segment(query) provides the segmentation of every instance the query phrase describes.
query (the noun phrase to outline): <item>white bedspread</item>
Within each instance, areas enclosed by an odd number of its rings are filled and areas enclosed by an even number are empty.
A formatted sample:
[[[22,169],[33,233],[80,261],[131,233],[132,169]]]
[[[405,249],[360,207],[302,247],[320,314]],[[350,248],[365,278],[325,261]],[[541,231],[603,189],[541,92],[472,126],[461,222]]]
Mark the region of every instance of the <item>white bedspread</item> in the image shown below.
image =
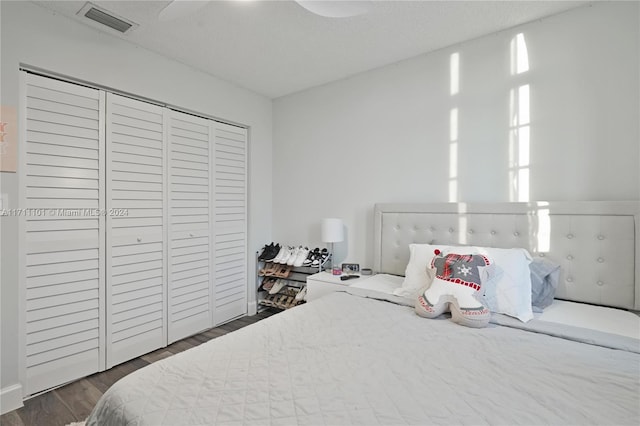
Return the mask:
[[[492,324],[483,329],[465,328],[443,318],[431,320],[418,317],[411,308],[343,293],[334,293],[315,301],[276,315],[187,351],[148,366],[120,380],[105,393],[87,421],[87,425],[170,425],[193,424],[242,425],[281,424],[286,425],[507,424],[580,424],[638,424],[640,420],[640,355]]]

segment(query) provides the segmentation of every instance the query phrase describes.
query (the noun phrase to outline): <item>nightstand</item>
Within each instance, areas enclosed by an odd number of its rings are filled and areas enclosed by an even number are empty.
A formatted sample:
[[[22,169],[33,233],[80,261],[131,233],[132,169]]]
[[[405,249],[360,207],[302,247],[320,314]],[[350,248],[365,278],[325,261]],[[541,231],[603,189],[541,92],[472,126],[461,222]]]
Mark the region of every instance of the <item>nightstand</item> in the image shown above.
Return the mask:
[[[346,287],[355,283],[358,283],[370,278],[372,276],[362,276],[359,278],[342,281],[339,276],[335,276],[327,272],[321,272],[308,276],[306,280],[307,286],[306,302],[310,302],[330,293],[338,291],[345,291]]]

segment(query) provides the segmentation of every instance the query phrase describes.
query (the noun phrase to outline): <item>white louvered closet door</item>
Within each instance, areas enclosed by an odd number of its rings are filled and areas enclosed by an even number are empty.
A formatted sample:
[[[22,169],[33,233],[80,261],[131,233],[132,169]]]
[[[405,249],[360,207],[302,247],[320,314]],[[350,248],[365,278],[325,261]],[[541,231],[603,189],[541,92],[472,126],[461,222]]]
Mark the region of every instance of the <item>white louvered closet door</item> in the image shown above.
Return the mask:
[[[20,257],[24,306],[25,345],[22,360],[26,374],[25,395],[32,394],[104,369],[104,269],[101,261],[104,257],[104,217],[98,212],[105,207],[102,180],[104,176],[104,92],[24,73],[21,76],[26,93],[21,110],[24,127],[20,170],[21,188],[21,207],[20,232],[22,240]]]
[[[171,111],[170,116],[168,149],[169,155],[169,252],[168,272],[169,280],[168,329],[168,344],[212,327],[212,296],[213,280],[211,255],[213,242],[212,227],[212,204],[213,200],[211,183],[213,145],[212,140],[212,121],[179,112]]]
[[[109,93],[107,97],[107,199],[107,240],[106,248],[107,304],[107,368],[166,345],[167,338],[166,291],[166,217],[165,188],[166,183],[165,162],[166,155],[165,108]]]
[[[247,313],[247,175],[246,171],[247,159],[247,129],[221,123],[215,122],[215,149],[214,170],[215,182],[214,193],[215,197],[214,224],[215,245],[214,252],[214,284],[215,294],[214,321],[216,325]]]

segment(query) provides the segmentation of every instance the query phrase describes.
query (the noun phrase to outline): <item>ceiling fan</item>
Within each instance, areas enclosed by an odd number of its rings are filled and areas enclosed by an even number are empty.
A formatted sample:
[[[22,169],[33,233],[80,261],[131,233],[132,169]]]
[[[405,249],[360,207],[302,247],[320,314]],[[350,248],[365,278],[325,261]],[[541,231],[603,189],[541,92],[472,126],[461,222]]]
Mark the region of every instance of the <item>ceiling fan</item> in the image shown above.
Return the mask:
[[[371,5],[371,1],[359,0],[352,1],[348,0],[293,0],[300,6],[313,13],[320,16],[332,18],[342,18],[355,16],[364,14],[368,12]],[[211,0],[207,1],[181,0],[173,0],[164,8],[159,12],[159,19],[162,21],[168,21],[190,15],[208,4]]]

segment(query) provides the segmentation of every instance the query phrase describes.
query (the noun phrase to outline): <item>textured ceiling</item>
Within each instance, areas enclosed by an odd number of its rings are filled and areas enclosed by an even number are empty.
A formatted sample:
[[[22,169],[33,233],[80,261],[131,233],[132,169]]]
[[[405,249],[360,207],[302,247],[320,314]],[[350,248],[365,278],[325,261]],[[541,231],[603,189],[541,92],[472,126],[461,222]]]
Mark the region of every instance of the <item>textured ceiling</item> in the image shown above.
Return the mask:
[[[39,5],[213,75],[272,98],[279,97],[461,42],[584,5],[587,1],[372,1],[369,13],[351,18],[327,18],[315,15],[293,1],[204,1],[199,9],[183,17],[165,22],[158,20],[159,12],[170,2],[166,1],[97,1],[93,3],[121,17],[134,21],[140,26],[123,35],[75,14],[87,3],[83,1],[34,1]]]

